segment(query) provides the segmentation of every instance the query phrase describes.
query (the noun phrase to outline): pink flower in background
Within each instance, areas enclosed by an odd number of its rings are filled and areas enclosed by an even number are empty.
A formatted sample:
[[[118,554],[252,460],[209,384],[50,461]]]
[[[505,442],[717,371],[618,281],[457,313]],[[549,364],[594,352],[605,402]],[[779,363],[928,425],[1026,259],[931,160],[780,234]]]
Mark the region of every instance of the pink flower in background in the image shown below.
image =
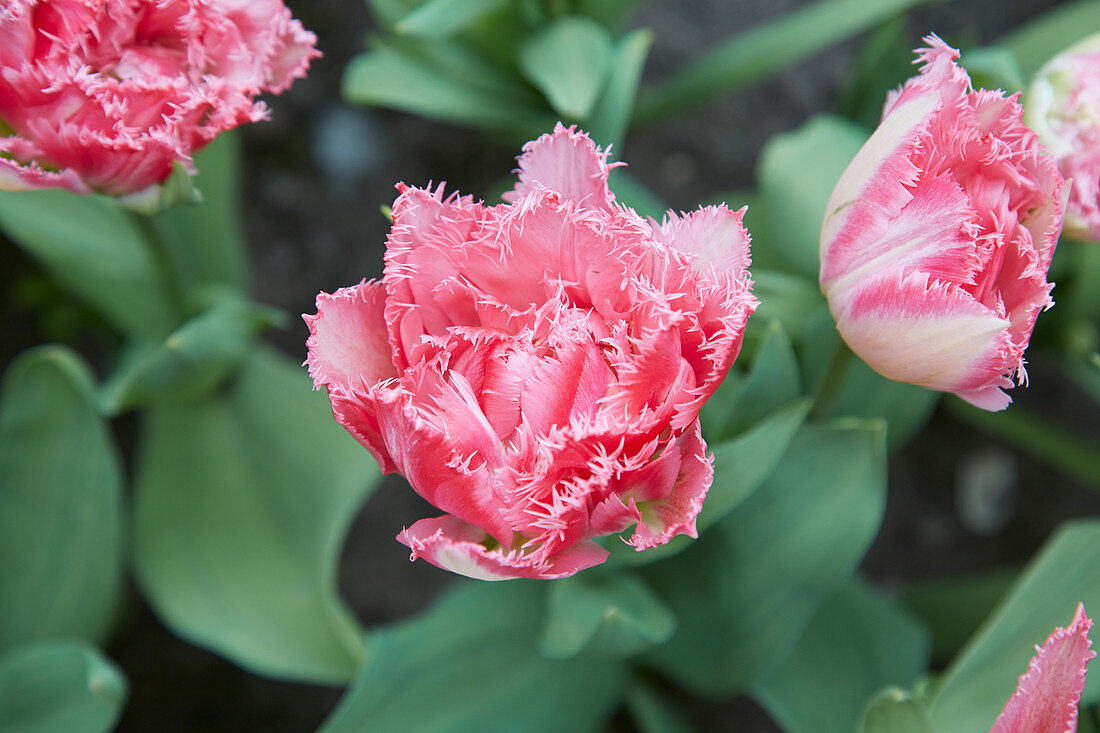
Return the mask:
[[[1071,733],[1077,730],[1078,707],[1085,680],[1087,664],[1097,655],[1091,648],[1091,641],[1088,636],[1093,621],[1085,615],[1083,605],[1079,604],[1071,624],[1066,628],[1057,628],[1033,657],[1026,673],[1020,677],[1017,688],[989,733]]]
[[[223,131],[266,117],[266,108],[253,98],[264,91],[280,92],[305,73],[315,52],[315,36],[303,29],[280,0],[4,0],[0,16],[0,190],[59,187],[78,193],[132,194],[166,179],[176,161],[189,163],[191,155]]]
[[[1075,45],[1051,60],[1039,71],[1028,90],[1025,102],[1027,124],[1038,134],[1040,141],[1058,161],[1062,174],[1072,180],[1065,217],[1065,234],[1074,238],[1100,242],[1100,33]]]
[[[933,35],[928,37],[929,47],[919,52],[923,72],[888,97],[881,124],[843,173],[830,199],[821,235],[821,284],[844,341],[870,366],[888,378],[956,394],[980,408],[1000,411],[1012,401],[1002,390],[1026,380],[1023,357],[1039,312],[1053,305],[1047,275],[1062,223],[1062,178],[1053,159],[1041,149],[1034,134],[1023,124],[1017,99],[998,91],[972,90],[967,73],[954,63],[959,54]]]
[[[636,527],[629,541],[638,550],[660,545],[681,532],[695,536],[695,521],[714,473],[699,429],[698,410],[721,382],[739,351],[746,322],[756,305],[748,280],[749,240],[739,212],[713,206],[657,224],[617,204],[607,185],[610,166],[586,134],[562,126],[524,147],[517,186],[495,207],[437,190],[399,187],[383,278],[317,296],[317,314],[309,317],[308,364],[316,385],[327,387],[336,419],[373,453],[385,470],[402,472],[419,494],[447,514],[417,522],[397,537],[412,553],[448,570],[482,579],[563,577],[604,561],[608,553],[591,539]]]

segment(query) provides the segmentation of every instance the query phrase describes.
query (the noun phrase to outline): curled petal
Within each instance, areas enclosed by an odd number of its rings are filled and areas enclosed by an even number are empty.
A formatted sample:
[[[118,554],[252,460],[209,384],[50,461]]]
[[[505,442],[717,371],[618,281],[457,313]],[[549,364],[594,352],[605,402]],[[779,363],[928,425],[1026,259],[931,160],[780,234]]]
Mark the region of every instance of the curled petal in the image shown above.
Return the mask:
[[[668,246],[686,254],[695,271],[714,273],[715,279],[720,275],[727,275],[739,279],[744,277],[750,264],[750,238],[742,220],[748,207],[733,212],[724,203],[717,206],[709,206],[686,214],[669,212],[665,220],[655,231],[657,238]]]
[[[1077,729],[1078,707],[1084,685],[1087,665],[1097,654],[1091,650],[1091,641],[1088,636],[1093,621],[1085,614],[1083,605],[1079,603],[1074,618],[1068,627],[1056,629],[1041,647],[1036,647],[1037,654],[1030,662],[1027,672],[1020,677],[1017,688],[989,733],[1071,733]]]
[[[492,549],[485,547],[491,540],[486,533],[452,516],[444,516],[436,518],[420,520],[397,536],[397,540],[411,549],[410,559],[422,558],[439,567],[472,578],[486,580],[504,580],[516,578],[551,579],[566,577],[605,561],[608,555],[607,551],[592,542],[581,542],[552,555],[544,562],[532,562],[519,551],[505,552],[499,547]]]
[[[713,459],[706,454],[706,446],[701,436],[699,420],[659,458],[644,469],[637,478],[636,492],[642,516],[629,542],[639,551],[667,543],[671,538],[679,534],[697,537],[696,521],[713,478]],[[664,476],[671,476],[671,482]]]
[[[381,282],[363,280],[356,286],[341,288],[332,294],[320,293],[316,299],[317,314],[302,316],[311,330],[307,343],[308,355],[306,363],[317,387],[325,386],[346,392],[372,385],[382,380],[398,376],[392,361],[384,315],[385,291]]]
[[[614,200],[608,187],[609,174],[612,167],[606,163],[607,152],[600,151],[589,137],[574,126],[566,127],[559,122],[552,133],[546,134],[524,145],[523,154],[519,159],[518,181],[513,190],[504,194],[504,200],[514,204],[537,187],[553,190],[564,199],[571,199],[579,206],[595,209],[606,209]]]

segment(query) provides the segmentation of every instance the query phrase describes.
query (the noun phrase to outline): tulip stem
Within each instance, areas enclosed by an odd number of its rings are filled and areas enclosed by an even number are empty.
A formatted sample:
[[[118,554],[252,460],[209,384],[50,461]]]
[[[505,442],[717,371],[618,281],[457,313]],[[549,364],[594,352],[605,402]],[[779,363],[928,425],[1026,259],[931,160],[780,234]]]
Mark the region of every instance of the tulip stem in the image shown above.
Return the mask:
[[[1003,412],[989,412],[973,406],[956,397],[949,397],[944,403],[955,418],[1038,459],[1067,476],[1078,480],[1095,490],[1100,490],[1100,453],[1093,442],[1085,440],[1061,425],[1014,406]]]
[[[172,258],[165,245],[164,241],[150,216],[130,209],[125,209],[130,218],[145,242],[148,248],[170,310],[177,320],[177,325],[188,318],[187,298]]]
[[[814,397],[814,404],[810,413],[813,418],[822,419],[828,415],[840,392],[849,370],[853,355],[851,351],[843,340],[838,339],[837,345],[832,354],[824,377]]]

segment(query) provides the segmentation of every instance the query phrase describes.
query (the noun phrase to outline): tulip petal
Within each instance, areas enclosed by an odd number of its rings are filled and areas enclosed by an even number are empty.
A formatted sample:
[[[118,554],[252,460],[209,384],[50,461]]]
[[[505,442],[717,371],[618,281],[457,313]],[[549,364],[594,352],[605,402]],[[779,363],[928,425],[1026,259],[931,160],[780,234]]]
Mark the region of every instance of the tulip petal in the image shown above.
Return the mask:
[[[1041,647],[1036,647],[1038,653],[1031,661],[1027,672],[1020,677],[1017,688],[989,733],[1070,733],[1076,730],[1080,697],[1085,684],[1086,665],[1097,655],[1091,648],[1091,641],[1088,636],[1093,621],[1085,615],[1083,604],[1079,604],[1072,622],[1068,627],[1056,629]]]
[[[610,169],[616,166],[606,164],[607,151],[600,151],[588,135],[573,126],[567,128],[559,122],[554,131],[524,145],[523,153],[518,160],[518,181],[513,190],[502,195],[505,201],[514,204],[538,187],[555,191],[564,199],[571,199],[580,207],[595,209],[607,209],[614,200],[608,185]]]
[[[663,455],[640,472],[636,489],[642,517],[628,542],[639,551],[667,543],[673,537],[680,534],[697,537],[696,521],[713,478],[713,458],[706,455],[706,446],[701,435],[700,423],[697,419],[695,423],[674,445],[668,447]],[[663,482],[652,482],[654,475],[665,469],[661,460],[668,460],[668,466],[676,465],[676,473],[670,489],[662,496],[654,497],[651,492]]]
[[[392,360],[384,315],[385,289],[381,282],[363,280],[358,285],[339,289],[334,294],[320,293],[316,299],[316,315],[302,315],[311,330],[307,342],[308,356],[306,364],[317,388],[324,386],[346,392],[361,389],[385,379],[397,376]]]
[[[739,279],[745,277],[750,263],[750,238],[742,223],[747,207],[732,212],[724,203],[717,206],[710,206],[685,214],[678,215],[670,211],[661,226],[654,226],[655,237],[671,248],[687,254],[692,267],[698,272],[714,272],[712,279],[717,280],[717,275],[728,275]]]
[[[396,536],[398,541],[411,549],[410,560],[422,558],[439,567],[472,578],[486,580],[504,580],[516,578],[551,579],[565,577],[605,561],[609,553],[594,543],[587,541],[578,543],[551,555],[544,562],[533,562],[517,551],[505,552],[500,547],[488,549],[491,538],[483,531],[452,516],[445,516],[420,520]]]
[[[987,386],[990,374],[1006,375],[1016,367],[1020,358],[1006,330],[1009,322],[973,299],[969,294],[953,284],[931,281],[925,273],[916,272],[902,279],[892,275],[867,283],[850,300],[831,303],[840,333],[851,348],[874,369],[888,378],[949,392],[968,392]],[[1012,386],[1005,378],[1003,386]]]

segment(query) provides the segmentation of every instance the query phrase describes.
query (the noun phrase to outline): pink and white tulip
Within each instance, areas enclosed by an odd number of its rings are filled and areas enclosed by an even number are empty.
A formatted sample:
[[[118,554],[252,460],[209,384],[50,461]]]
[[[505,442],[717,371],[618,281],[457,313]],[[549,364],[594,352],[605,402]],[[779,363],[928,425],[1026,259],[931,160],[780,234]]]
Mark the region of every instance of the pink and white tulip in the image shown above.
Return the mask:
[[[956,394],[980,408],[1000,411],[1012,401],[1003,389],[1025,382],[1024,353],[1039,313],[1053,304],[1047,275],[1062,223],[1062,178],[1055,163],[1024,124],[1018,100],[999,91],[973,90],[968,75],[955,62],[960,54],[933,35],[918,53],[923,71],[888,97],[881,123],[841,177],[829,201],[821,235],[821,284],[843,340],[870,366],[888,378]]]
[[[677,534],[696,535],[695,521],[713,477],[712,463],[700,433],[699,409],[723,379],[739,351],[747,319],[756,306],[748,276],[749,238],[742,224],[743,212],[717,205],[655,223],[618,204],[609,190],[607,157],[582,132],[561,126],[527,145],[519,161],[519,180],[502,205],[488,206],[467,197],[399,185],[382,281],[368,281],[317,297],[317,314],[309,316],[308,365],[317,387],[327,387],[336,420],[372,452],[386,472],[400,471],[419,494],[446,514],[414,523],[397,536],[418,557],[459,574],[485,579],[564,577],[604,561],[608,553],[592,539],[635,528],[628,542],[640,551],[664,543]]]
[[[1038,135],[1040,141],[1058,161],[1062,173],[1066,179],[1072,179],[1066,210],[1064,233],[1072,238],[1100,242],[1100,33],[1071,47],[1045,64],[1030,85],[1025,100],[1025,121]]]
[[[1078,708],[1085,681],[1087,664],[1097,655],[1091,648],[1091,641],[1088,636],[1093,621],[1085,614],[1083,605],[1079,604],[1071,624],[1065,628],[1057,628],[1041,647],[1036,647],[1037,653],[1030,662],[1027,672],[1020,677],[1017,688],[989,733],[1073,733],[1077,730]]]
[[[133,194],[166,180],[177,161],[189,166],[191,155],[227,129],[265,118],[267,110],[255,97],[264,92],[280,92],[305,73],[315,52],[315,37],[294,20],[281,0],[6,0],[0,7],[0,190],[58,187],[78,193]]]

